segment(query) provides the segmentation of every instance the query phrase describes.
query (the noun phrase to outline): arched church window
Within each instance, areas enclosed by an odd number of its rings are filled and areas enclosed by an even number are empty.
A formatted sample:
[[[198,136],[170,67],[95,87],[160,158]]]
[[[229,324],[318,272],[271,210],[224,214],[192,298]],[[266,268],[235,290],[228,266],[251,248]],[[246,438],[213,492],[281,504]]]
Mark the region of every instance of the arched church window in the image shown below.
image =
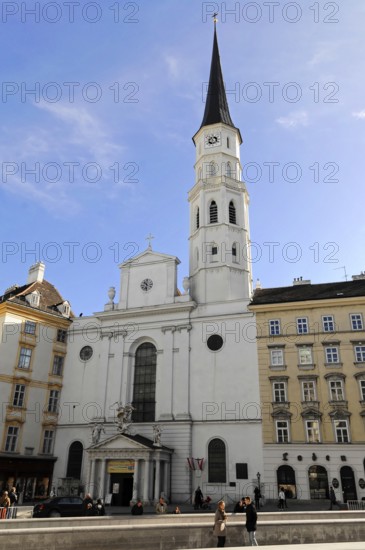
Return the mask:
[[[226,447],[224,442],[220,438],[216,438],[211,440],[208,446],[208,481],[211,483],[226,483]]]
[[[150,343],[143,343],[137,348],[135,356],[134,384],[133,391],[133,406],[135,409],[133,412],[133,422],[153,422],[155,419],[155,409],[156,377],[157,351],[154,345]]]
[[[230,148],[230,139],[231,138],[227,137],[227,148]]]
[[[214,201],[215,200],[211,201],[209,209],[209,221],[212,225],[212,223],[217,223],[218,221],[218,210],[216,202]]]
[[[68,457],[66,476],[72,478],[77,479],[81,479],[81,472],[83,452],[83,444],[79,441],[75,441],[70,445]]]
[[[232,178],[232,167],[230,162],[227,162],[226,167],[226,176],[230,178]]]
[[[197,207],[196,212],[196,228],[197,230],[200,226],[200,212],[199,207]]]
[[[232,257],[235,262],[237,258],[237,244],[235,243],[233,243],[232,248]]]
[[[233,224],[236,224],[236,209],[234,204],[233,201],[230,201],[229,206],[229,222]]]

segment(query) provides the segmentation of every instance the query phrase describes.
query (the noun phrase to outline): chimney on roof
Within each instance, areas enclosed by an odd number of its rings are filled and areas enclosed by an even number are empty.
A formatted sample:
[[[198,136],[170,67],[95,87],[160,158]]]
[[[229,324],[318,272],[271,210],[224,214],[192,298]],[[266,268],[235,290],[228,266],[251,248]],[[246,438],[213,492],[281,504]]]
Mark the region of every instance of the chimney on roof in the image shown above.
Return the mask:
[[[303,280],[303,277],[298,277],[300,278],[294,278],[293,282],[293,286],[302,285],[304,285],[311,284],[311,280]]]
[[[27,284],[30,284],[36,282],[43,282],[44,277],[45,265],[43,262],[38,262],[29,268]]]
[[[363,271],[358,275],[353,275],[352,278],[353,281],[358,280],[364,280],[365,278],[365,272]]]
[[[262,287],[261,282],[259,278],[257,278],[256,283],[255,289],[262,289]]]

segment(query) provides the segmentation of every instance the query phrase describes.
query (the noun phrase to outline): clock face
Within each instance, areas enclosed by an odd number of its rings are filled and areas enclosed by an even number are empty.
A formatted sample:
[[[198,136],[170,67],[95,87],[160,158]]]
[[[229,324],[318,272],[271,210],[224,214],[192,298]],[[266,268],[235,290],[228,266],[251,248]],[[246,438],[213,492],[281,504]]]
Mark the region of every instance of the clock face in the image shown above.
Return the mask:
[[[210,133],[205,135],[205,146],[208,147],[213,147],[219,145],[220,145],[221,139],[220,133],[218,132],[213,132],[215,133]]]
[[[141,283],[140,286],[143,291],[146,292],[152,289],[153,285],[153,281],[151,279],[147,278],[148,279],[144,279]]]

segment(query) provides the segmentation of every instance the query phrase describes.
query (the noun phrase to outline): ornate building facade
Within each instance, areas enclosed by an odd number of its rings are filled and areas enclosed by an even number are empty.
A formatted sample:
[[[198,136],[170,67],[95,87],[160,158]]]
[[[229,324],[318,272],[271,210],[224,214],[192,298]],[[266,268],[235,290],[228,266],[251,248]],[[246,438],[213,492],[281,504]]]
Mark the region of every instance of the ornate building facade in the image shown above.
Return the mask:
[[[27,283],[22,286],[13,285],[0,298],[0,390],[2,409],[0,464],[0,483],[2,488],[16,486],[22,502],[44,497],[50,492],[55,460],[54,449],[61,397],[67,348],[67,332],[71,322],[72,315],[69,302],[65,301],[54,286],[44,279],[45,264],[39,263],[30,268]]]
[[[338,501],[361,500],[365,495],[365,324],[365,275],[353,277],[351,282],[315,284],[297,279],[292,287],[256,289],[250,309],[255,313],[258,331],[258,346],[261,399],[263,410],[264,475],[266,496],[273,498],[277,493],[278,486],[283,486],[289,497],[307,499],[328,498],[330,485],[334,487]]]

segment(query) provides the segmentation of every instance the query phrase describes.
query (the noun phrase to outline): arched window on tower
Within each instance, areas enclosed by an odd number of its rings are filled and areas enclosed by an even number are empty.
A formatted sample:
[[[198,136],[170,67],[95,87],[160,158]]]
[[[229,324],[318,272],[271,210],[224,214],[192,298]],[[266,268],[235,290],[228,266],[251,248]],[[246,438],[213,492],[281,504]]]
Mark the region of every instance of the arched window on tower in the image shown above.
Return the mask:
[[[208,446],[208,481],[211,483],[226,483],[226,447],[224,442],[220,438],[216,438],[211,440]]]
[[[133,391],[133,407],[136,409],[133,412],[133,422],[153,422],[155,419],[155,407],[156,377],[157,351],[154,345],[150,343],[143,343],[137,348],[135,356],[134,386]]]
[[[199,207],[197,207],[196,212],[196,224],[195,228],[198,229],[200,226],[200,212]]]
[[[230,201],[229,206],[229,223],[236,224],[236,209],[234,204],[233,201]]]
[[[234,263],[238,263],[237,243],[233,243],[232,248],[232,260]]]
[[[210,204],[209,211],[209,221],[211,224],[214,223],[218,223],[218,210],[216,202],[213,199]]]
[[[232,167],[230,162],[227,162],[226,167],[226,176],[230,178],[232,178]]]
[[[79,441],[74,441],[70,446],[68,456],[67,469],[66,473],[66,477],[76,479],[81,479],[81,472],[83,452],[83,444]]]

